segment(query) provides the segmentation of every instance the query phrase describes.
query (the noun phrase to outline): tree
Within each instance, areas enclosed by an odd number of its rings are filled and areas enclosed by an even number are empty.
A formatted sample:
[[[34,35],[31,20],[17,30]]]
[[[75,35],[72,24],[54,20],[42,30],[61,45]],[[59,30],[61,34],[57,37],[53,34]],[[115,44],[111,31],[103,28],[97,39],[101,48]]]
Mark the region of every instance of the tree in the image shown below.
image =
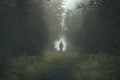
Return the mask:
[[[55,40],[59,38],[60,33],[61,29],[61,24],[60,24],[62,19],[61,18],[62,9],[61,6],[62,2],[59,0],[52,0],[51,2],[47,0],[48,1],[44,1],[45,11],[44,9],[45,17],[44,15],[45,20],[47,23],[49,34],[49,40],[48,44],[49,42],[48,46],[51,50],[52,49],[54,48],[54,44]]]
[[[73,37],[73,41],[76,47],[87,52],[96,52],[103,51],[108,52],[117,51],[115,52],[119,51],[120,47],[120,38],[117,36],[120,36],[120,32],[119,34],[120,28],[119,29],[120,22],[119,24],[120,19],[119,15],[120,13],[119,8],[120,10],[120,1],[118,0],[91,0],[87,2],[79,3],[78,2],[77,7],[76,11],[77,11],[75,15],[73,13],[74,18],[70,17],[66,17],[71,20],[72,23],[70,23],[66,25],[74,25],[74,27],[78,27],[76,29],[70,37],[75,36],[77,37]],[[79,17],[74,17],[77,15],[79,15]],[[76,22],[79,21],[79,22],[77,25]],[[72,30],[71,28],[70,30]]]
[[[0,0],[0,73],[2,74],[4,72],[7,62],[11,56],[27,55],[40,55],[42,53],[46,46],[47,45],[48,35],[46,23],[43,17],[43,9],[44,9],[42,0]],[[2,75],[0,76],[1,78],[2,76]]]

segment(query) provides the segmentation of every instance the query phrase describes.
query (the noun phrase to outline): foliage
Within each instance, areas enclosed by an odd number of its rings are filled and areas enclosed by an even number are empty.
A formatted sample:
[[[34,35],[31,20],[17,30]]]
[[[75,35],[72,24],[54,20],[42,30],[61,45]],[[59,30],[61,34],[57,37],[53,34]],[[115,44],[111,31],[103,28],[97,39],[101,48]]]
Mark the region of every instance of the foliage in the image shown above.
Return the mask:
[[[85,1],[78,3],[76,7],[78,8],[74,10],[75,14],[69,13],[68,14],[66,21],[68,27],[70,27],[69,34],[71,31],[72,35],[67,35],[70,37],[74,36],[73,37],[73,40],[72,40],[76,47],[78,47],[82,50],[86,51],[87,52],[95,52],[104,51],[108,53],[113,52],[119,52],[120,46],[120,37],[119,39],[120,33],[119,34],[120,28],[119,29],[120,22],[120,13],[119,8],[120,10],[120,4],[119,0],[88,0],[90,1],[85,0]],[[75,30],[73,32],[73,25]],[[71,14],[72,16],[68,15]]]
[[[48,51],[43,54],[45,55],[39,56],[30,56],[26,55],[17,57],[11,57],[11,58],[8,63],[8,67],[6,71],[5,75],[4,75],[2,80],[27,80],[25,79],[34,80],[55,80],[82,80],[80,79],[87,80],[119,80],[119,59],[119,55],[108,55],[101,53],[95,54],[91,54],[83,52],[76,52],[72,53],[70,52],[66,52],[62,54],[58,52],[50,51],[48,49]]]
[[[33,53],[35,54],[39,54],[43,49],[45,46],[47,42],[47,28],[45,24],[46,24],[43,17],[43,8],[41,4],[42,4],[42,0],[39,0],[39,2],[36,2],[32,0],[25,0],[27,1],[21,0],[11,0],[13,1],[7,0],[1,0],[0,7],[0,17],[1,15],[0,22],[1,20],[0,27],[0,39],[1,37],[0,44],[0,53],[6,55],[8,54],[6,53],[12,54],[10,53],[15,53],[17,52],[19,56],[20,54],[25,52],[25,53],[33,55]],[[15,55],[17,55],[16,53]]]
[[[5,71],[3,70],[6,70],[6,65],[7,59],[8,61],[11,56],[18,56],[26,54],[31,55],[36,55],[41,54],[45,47],[46,47],[47,41],[48,36],[47,29],[45,21],[43,17],[43,4],[42,0],[0,0],[0,74],[3,74]],[[2,75],[0,76],[1,77]]]

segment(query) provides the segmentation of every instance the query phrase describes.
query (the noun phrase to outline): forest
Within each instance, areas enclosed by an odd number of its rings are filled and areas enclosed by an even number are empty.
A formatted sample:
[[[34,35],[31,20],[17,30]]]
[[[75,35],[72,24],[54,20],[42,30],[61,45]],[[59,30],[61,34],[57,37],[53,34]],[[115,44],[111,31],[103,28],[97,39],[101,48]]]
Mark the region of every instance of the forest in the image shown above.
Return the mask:
[[[120,0],[0,0],[0,80],[119,80],[120,78]],[[66,7],[65,5],[71,2],[71,4]]]

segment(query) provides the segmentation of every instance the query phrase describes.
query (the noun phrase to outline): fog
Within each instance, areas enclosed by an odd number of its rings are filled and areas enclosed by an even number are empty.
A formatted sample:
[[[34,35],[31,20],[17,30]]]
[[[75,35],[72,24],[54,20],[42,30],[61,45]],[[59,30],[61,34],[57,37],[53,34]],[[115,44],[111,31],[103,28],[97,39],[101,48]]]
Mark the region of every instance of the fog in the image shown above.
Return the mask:
[[[119,80],[120,78],[120,38],[120,0],[0,0],[0,80]]]
[[[62,0],[63,2],[63,3],[62,7],[66,10],[70,10],[74,9],[76,5],[78,2],[82,2],[84,0]]]

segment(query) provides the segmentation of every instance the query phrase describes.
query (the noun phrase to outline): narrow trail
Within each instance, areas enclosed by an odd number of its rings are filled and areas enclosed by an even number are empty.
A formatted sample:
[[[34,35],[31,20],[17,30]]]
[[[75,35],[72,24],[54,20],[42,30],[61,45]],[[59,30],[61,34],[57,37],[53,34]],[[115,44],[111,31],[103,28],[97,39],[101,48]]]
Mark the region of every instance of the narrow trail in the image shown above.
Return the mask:
[[[55,73],[44,79],[42,80],[67,80],[72,73],[72,69],[74,66],[74,56],[70,55],[68,54],[70,53],[65,53],[67,52],[63,53],[57,53],[55,54],[67,55],[66,61],[65,61],[64,65],[63,65],[56,71],[55,72]]]

